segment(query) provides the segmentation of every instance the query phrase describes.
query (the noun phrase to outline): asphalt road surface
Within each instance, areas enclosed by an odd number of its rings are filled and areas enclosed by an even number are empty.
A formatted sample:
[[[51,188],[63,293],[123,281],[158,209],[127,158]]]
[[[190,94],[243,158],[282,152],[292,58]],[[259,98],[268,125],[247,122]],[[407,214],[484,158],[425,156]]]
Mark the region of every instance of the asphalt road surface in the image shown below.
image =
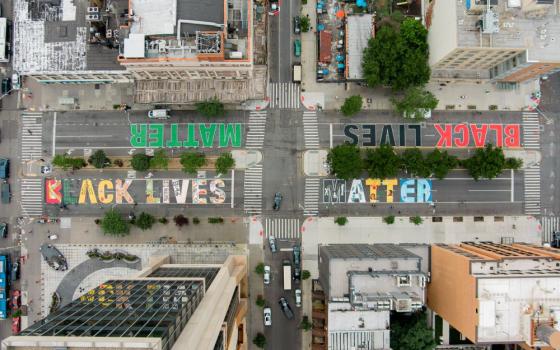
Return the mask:
[[[269,58],[269,76],[271,82],[291,82],[291,71],[292,63],[297,59],[294,57],[293,42],[294,38],[292,21],[294,16],[299,16],[300,0],[279,0],[278,4],[280,8],[279,14],[275,16],[269,16],[269,36],[268,40]]]

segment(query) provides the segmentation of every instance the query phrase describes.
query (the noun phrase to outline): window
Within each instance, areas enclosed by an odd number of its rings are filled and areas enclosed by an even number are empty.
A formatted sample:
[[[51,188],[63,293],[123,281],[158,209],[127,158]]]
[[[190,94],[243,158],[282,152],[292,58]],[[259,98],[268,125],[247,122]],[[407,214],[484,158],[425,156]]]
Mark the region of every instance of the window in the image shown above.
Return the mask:
[[[475,216],[474,218],[474,222],[484,222],[484,217],[482,216]]]

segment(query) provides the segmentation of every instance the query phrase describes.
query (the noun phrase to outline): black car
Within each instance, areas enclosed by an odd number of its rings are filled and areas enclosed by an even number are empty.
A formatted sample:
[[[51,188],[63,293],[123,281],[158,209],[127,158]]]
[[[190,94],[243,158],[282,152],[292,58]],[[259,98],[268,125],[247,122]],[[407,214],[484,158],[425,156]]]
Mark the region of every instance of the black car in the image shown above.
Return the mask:
[[[0,223],[0,234],[3,238],[7,238],[8,236],[8,227],[7,223],[1,222]]]
[[[295,17],[293,18],[294,32],[296,34],[300,34],[301,30],[300,19],[299,17]]]
[[[276,192],[274,197],[273,210],[275,210],[276,211],[280,209],[281,201],[282,201],[282,197],[281,193],[277,192]]]
[[[298,282],[301,280],[301,269],[299,267],[295,266],[293,270],[292,279]]]
[[[301,247],[297,245],[293,247],[293,260],[294,264],[296,267],[300,267],[301,261]]]
[[[11,280],[14,281],[18,280],[20,276],[20,269],[19,262],[17,261],[13,263],[12,267],[11,276]]]
[[[1,91],[3,95],[8,94],[11,89],[11,80],[10,78],[6,78],[2,80],[2,82]]]
[[[294,317],[293,311],[292,310],[287,301],[284,297],[281,297],[278,303],[279,303],[280,306],[285,316],[289,319],[293,319]]]

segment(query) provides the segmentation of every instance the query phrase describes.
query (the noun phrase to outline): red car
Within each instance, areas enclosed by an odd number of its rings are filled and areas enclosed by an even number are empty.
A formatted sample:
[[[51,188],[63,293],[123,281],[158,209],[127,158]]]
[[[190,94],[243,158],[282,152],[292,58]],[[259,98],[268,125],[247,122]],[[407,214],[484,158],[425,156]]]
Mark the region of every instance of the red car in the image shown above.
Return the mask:
[[[19,290],[15,290],[12,292],[11,305],[13,311],[14,311],[18,310],[21,306],[21,293]]]
[[[12,319],[12,333],[13,335],[17,335],[21,330],[21,317],[15,317],[13,318]]]

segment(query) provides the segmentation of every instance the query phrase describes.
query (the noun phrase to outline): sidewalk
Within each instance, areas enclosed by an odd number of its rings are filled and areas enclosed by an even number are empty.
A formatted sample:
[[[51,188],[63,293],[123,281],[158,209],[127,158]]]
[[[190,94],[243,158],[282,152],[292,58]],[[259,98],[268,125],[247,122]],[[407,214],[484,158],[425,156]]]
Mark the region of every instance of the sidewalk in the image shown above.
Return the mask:
[[[353,95],[361,95],[364,99],[363,110],[383,110],[392,109],[390,98],[392,94],[391,90],[379,87],[373,89],[360,86],[355,83],[317,83],[315,74],[316,70],[317,37],[316,30],[316,0],[308,0],[307,4],[302,6],[302,16],[309,16],[313,30],[301,34],[302,48],[301,62],[303,70],[301,87],[302,91],[302,102],[307,109],[314,109],[317,105],[321,105],[322,109],[335,110],[340,108],[346,97]],[[441,110],[452,107],[456,110],[467,110],[475,105],[477,110],[489,110],[491,106],[496,106],[497,110],[522,110],[535,106],[535,102],[531,99],[532,94],[540,92],[538,80],[527,83],[521,84],[518,90],[501,90],[491,83],[451,83],[441,86],[439,82],[428,83],[426,88],[438,98],[439,102],[437,109]]]

